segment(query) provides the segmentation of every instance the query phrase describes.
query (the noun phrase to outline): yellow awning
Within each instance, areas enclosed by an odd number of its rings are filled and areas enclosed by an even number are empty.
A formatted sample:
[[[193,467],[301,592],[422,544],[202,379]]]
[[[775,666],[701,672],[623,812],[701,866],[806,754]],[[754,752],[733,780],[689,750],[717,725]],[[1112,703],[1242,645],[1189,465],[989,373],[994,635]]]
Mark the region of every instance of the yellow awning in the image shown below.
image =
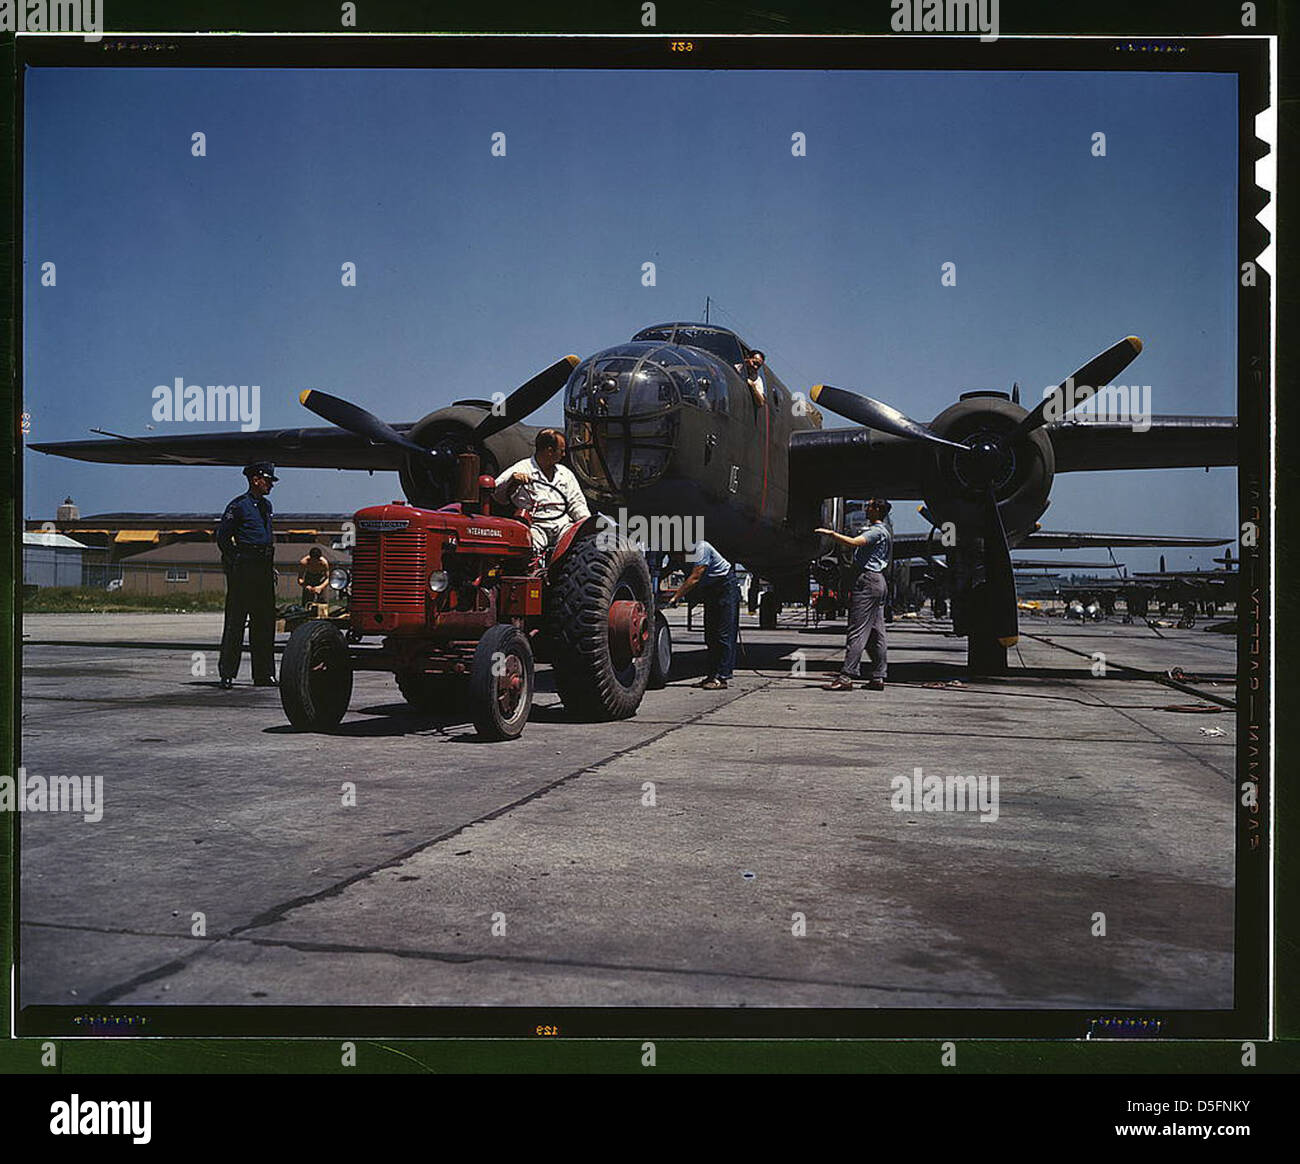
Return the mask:
[[[113,540],[118,543],[144,542],[149,543],[155,543],[159,541],[159,530],[128,530],[124,529],[118,531]]]

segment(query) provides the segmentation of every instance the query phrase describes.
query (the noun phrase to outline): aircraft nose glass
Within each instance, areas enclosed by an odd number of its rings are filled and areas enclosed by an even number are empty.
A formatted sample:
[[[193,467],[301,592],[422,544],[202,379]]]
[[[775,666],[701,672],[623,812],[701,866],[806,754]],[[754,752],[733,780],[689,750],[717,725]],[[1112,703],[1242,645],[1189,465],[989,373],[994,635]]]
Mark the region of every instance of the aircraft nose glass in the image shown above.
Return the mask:
[[[643,351],[632,353],[596,357],[575,369],[566,392],[566,414],[569,426],[570,460],[583,485],[596,493],[621,493],[654,480],[664,472],[675,441],[677,408],[681,396],[671,371],[649,360]]]

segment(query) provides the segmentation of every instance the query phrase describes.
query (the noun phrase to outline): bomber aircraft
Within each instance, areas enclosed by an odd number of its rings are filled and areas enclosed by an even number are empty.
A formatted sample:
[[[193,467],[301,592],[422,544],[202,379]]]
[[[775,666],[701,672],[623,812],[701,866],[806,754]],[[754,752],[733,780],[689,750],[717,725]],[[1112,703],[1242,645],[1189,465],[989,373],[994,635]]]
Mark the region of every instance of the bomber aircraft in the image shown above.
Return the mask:
[[[781,602],[807,602],[810,568],[829,547],[814,529],[834,519],[836,499],[873,496],[923,501],[922,515],[954,536],[943,549],[956,633],[968,637],[968,667],[976,674],[1001,673],[1017,636],[1017,600],[1011,550],[1178,543],[1181,539],[1099,533],[1055,534],[1038,528],[1057,472],[1233,465],[1237,460],[1236,417],[1153,417],[1144,432],[1122,423],[1073,422],[1060,414],[1068,391],[1107,385],[1141,352],[1141,341],[1128,336],[1085,363],[1037,406],[1026,410],[1008,392],[968,391],[926,425],[886,404],[843,388],[819,385],[797,396],[764,364],[762,399],[747,384],[744,359],[753,350],[729,328],[677,321],[650,327],[585,359],[565,356],[501,399],[463,399],[412,422],[389,424],[354,403],[312,388],[301,393],[302,404],[332,424],[322,427],[131,437],[35,444],[37,451],[90,461],[128,464],[241,466],[261,457],[287,467],[397,471],[409,504],[436,509],[453,494],[457,453],[476,452],[490,474],[530,454],[535,428],[521,422],[562,391],[570,464],[595,507],[625,509],[629,516],[698,518],[709,541],[769,584],[760,604],[760,624],[773,627]],[[826,430],[818,404],[859,426]]]

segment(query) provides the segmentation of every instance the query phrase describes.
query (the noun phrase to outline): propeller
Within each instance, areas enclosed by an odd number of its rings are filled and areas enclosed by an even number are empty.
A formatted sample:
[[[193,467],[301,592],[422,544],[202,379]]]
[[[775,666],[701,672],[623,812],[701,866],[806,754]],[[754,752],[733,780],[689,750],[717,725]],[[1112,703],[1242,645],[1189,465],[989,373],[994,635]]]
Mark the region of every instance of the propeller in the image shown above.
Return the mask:
[[[527,417],[551,399],[566,383],[572,370],[580,361],[577,355],[568,355],[547,368],[516,389],[505,399],[503,413],[491,413],[475,427],[474,434],[476,439],[483,440]]]
[[[970,444],[959,444],[939,436],[925,425],[911,419],[893,407],[857,393],[821,384],[810,390],[812,400],[857,423],[889,434],[956,450],[962,461],[963,478],[973,485],[983,485],[982,524],[988,628],[1004,647],[1013,645],[1018,639],[1018,619],[1013,568],[1008,539],[999,508],[995,482],[1005,466],[1009,450],[1048,421],[1075,407],[1071,390],[1084,387],[1095,389],[1112,382],[1143,349],[1140,338],[1129,335],[1091,359],[1060,384],[1020,420],[1012,430],[1002,436],[982,435]],[[1013,387],[1013,399],[1019,403],[1019,384]]]
[[[300,394],[300,403],[324,419],[345,430],[364,437],[374,444],[390,445],[420,456],[431,456],[440,451],[425,448],[399,433],[384,421],[357,405],[319,390],[305,389]]]
[[[940,437],[924,425],[911,419],[893,407],[868,397],[827,385],[816,385],[810,389],[811,400],[823,404],[833,411],[866,427],[908,439],[915,439],[965,452],[967,447]]]
[[[301,404],[332,424],[363,437],[374,444],[393,446],[419,457],[446,471],[450,471],[455,463],[454,453],[444,448],[428,448],[413,441],[370,412],[351,402],[314,389],[305,389],[299,394]],[[490,412],[471,432],[475,441],[482,441],[522,420],[544,404],[562,388],[579,359],[576,355],[569,355],[556,362],[514,390],[505,400],[501,413]]]
[[[1084,387],[1095,389],[1108,384],[1133,361],[1142,349],[1142,342],[1137,336],[1129,336],[1094,357],[1060,384],[1020,421],[1018,425],[1003,441],[1003,445],[1013,445],[1046,422],[1049,412],[1058,420],[1067,410],[1069,389]]]
[[[989,629],[1002,646],[1007,647],[1015,644],[1018,639],[1018,613],[1012,561],[1009,544],[999,510],[995,491],[990,486],[985,497],[984,557],[986,585],[990,591],[987,607],[989,618]]]

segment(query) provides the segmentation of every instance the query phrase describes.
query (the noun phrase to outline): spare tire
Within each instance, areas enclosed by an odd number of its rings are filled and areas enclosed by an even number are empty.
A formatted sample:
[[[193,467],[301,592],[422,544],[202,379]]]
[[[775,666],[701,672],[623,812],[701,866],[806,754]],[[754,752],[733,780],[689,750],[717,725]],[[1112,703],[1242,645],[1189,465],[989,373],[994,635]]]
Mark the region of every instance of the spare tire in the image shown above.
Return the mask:
[[[279,681],[279,692],[285,714],[294,727],[303,731],[327,731],[337,726],[345,715],[351,699],[353,675],[347,642],[336,624],[326,620],[312,620],[302,624],[293,631],[284,650]]]
[[[548,599],[547,629],[556,689],[567,710],[579,716],[602,720],[624,719],[636,713],[650,678],[653,596],[649,570],[643,553],[629,547],[603,548],[603,538],[589,536],[578,539],[552,567]]]
[[[652,690],[662,690],[668,683],[672,662],[672,641],[670,627],[662,611],[656,610],[654,618],[654,628],[650,646],[651,664],[648,688]]]

